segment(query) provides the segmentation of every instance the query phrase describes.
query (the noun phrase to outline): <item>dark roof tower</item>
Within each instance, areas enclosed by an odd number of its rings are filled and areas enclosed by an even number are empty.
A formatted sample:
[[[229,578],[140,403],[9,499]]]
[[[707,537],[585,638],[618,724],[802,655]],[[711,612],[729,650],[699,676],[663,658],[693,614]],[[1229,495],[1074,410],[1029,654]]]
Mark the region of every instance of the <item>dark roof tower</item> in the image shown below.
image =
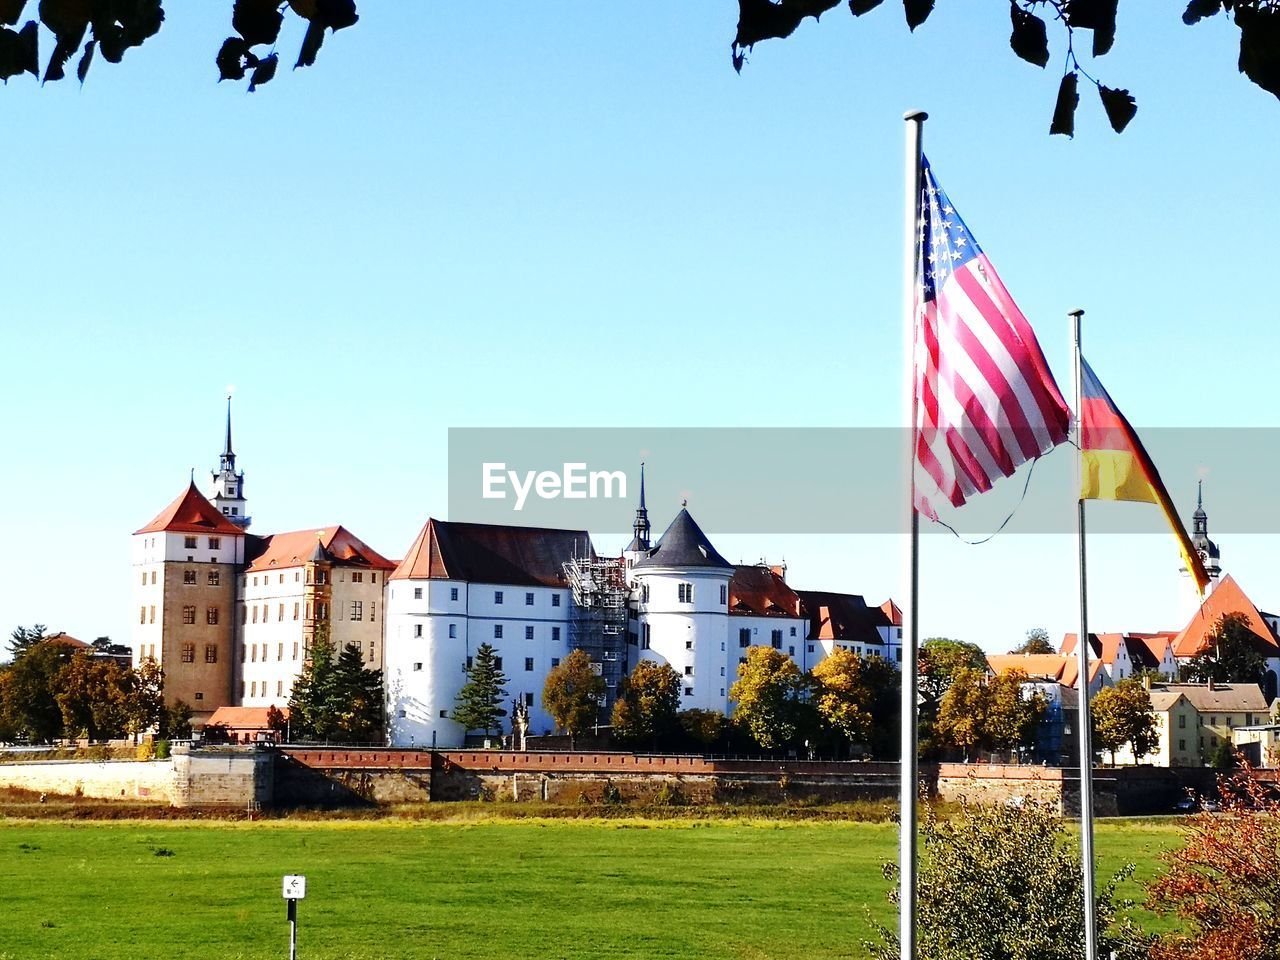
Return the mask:
[[[629,552],[641,553],[650,550],[651,527],[647,512],[645,497],[645,489],[644,462],[640,463],[640,482],[639,501],[633,525],[633,539],[626,549]]]
[[[733,566],[719,554],[687,510],[683,507],[662,536],[657,546],[651,549],[646,556],[635,563],[634,569],[669,567],[697,567],[733,570]]]

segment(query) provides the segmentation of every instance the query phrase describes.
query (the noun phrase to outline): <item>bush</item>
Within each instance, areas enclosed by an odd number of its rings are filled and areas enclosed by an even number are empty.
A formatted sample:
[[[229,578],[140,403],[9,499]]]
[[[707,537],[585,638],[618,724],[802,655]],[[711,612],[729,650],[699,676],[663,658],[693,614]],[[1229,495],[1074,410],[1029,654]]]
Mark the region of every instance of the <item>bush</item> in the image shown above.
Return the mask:
[[[671,807],[682,806],[686,804],[686,798],[679,785],[666,781],[655,794],[652,803],[657,806]]]
[[[611,783],[606,783],[602,795],[602,801],[605,805],[614,806],[621,806],[624,802],[621,791],[617,786]]]
[[[136,759],[140,761],[151,761],[155,756],[155,747],[153,741],[144,741],[136,745]]]
[[[170,756],[170,741],[163,739],[154,742],[154,755],[155,759],[168,759]]]

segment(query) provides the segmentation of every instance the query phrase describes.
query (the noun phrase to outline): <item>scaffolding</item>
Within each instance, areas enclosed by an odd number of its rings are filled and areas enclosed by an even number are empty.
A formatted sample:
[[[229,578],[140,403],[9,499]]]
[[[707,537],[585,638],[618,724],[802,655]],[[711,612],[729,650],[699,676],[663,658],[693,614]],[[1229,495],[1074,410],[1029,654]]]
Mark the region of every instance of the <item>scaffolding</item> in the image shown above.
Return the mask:
[[[564,563],[564,573],[572,592],[569,626],[569,645],[571,649],[581,649],[588,655],[605,682],[605,701],[602,705],[601,722],[607,722],[621,681],[625,674],[628,619],[628,591],[621,559],[590,557],[574,558]]]

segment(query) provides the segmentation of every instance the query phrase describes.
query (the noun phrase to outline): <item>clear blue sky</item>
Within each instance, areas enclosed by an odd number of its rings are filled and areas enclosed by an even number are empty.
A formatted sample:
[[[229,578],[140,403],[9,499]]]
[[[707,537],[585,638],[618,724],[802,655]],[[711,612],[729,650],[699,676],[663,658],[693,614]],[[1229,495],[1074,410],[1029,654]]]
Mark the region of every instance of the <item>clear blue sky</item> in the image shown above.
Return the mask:
[[[257,533],[342,522],[385,554],[400,557],[427,516],[445,513],[446,431],[451,426],[884,426],[899,419],[901,112],[915,106],[931,111],[926,144],[940,178],[1037,329],[1062,386],[1068,388],[1066,310],[1086,306],[1088,352],[1132,422],[1150,425],[1275,425],[1271,388],[1280,307],[1257,293],[1272,274],[1276,207],[1265,166],[1280,153],[1280,103],[1236,74],[1235,33],[1225,21],[1184,28],[1177,9],[1124,5],[1115,51],[1094,65],[1103,80],[1135,90],[1140,113],[1124,136],[1112,135],[1087,87],[1074,141],[1046,136],[1060,58],[1043,73],[1007,51],[1007,4],[947,3],[912,37],[893,3],[855,22],[842,6],[785,41],[759,45],[740,77],[729,66],[735,2],[457,2],[424,4],[363,3],[361,24],[328,40],[314,69],[282,72],[257,94],[216,82],[212,57],[229,26],[229,3],[168,4],[165,29],[117,67],[98,59],[83,90],[72,80],[41,89],[25,77],[0,90],[5,115],[2,393],[6,548],[0,555],[0,625],[41,621],[83,637],[129,635],[129,537],[182,489],[191,466],[206,480],[220,447],[224,388],[237,386],[237,442]],[[924,559],[923,629],[1006,649],[1030,626],[1072,629],[1074,568],[1071,538],[1011,535],[979,548],[929,538]],[[1095,625],[1100,629],[1177,627],[1177,552],[1164,536],[1099,539],[1093,546]],[[864,592],[873,603],[899,591],[898,544],[888,537],[717,537],[731,559],[787,558],[796,585]],[[1224,563],[1262,606],[1280,606],[1272,537],[1221,535]],[[1165,477],[1186,505],[1195,477]],[[295,27],[280,43],[288,64],[301,36]],[[650,504],[660,530],[677,505]],[[625,542],[598,530],[602,551]],[[578,390],[612,402],[573,403]]]

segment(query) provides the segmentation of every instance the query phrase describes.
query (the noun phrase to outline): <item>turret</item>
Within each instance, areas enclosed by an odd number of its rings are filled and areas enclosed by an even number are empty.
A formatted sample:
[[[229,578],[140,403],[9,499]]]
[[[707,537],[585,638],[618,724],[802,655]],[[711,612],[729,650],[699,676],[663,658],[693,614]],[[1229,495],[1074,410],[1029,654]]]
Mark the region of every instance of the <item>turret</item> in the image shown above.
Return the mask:
[[[231,522],[241,529],[248,529],[252,519],[247,514],[243,487],[244,481],[243,471],[236,472],[236,458],[232,445],[231,398],[228,394],[224,449],[220,457],[219,469],[212,472],[213,486],[212,504]]]

